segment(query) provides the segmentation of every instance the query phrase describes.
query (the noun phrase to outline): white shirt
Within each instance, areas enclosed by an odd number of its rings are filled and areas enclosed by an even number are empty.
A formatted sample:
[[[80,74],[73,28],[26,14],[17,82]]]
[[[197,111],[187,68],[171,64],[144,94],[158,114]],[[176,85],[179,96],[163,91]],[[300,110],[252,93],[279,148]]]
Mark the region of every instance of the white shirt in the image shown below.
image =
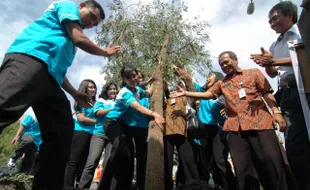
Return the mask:
[[[288,46],[287,42],[292,40],[301,39],[301,37],[298,28],[296,24],[295,24],[286,32],[285,32],[283,36],[279,36],[277,40],[272,44],[270,48],[270,52],[272,53],[274,58],[279,58],[290,57],[289,47]],[[294,72],[292,66],[276,66],[275,68],[277,69],[279,78],[279,86],[281,87],[287,82],[295,80]]]

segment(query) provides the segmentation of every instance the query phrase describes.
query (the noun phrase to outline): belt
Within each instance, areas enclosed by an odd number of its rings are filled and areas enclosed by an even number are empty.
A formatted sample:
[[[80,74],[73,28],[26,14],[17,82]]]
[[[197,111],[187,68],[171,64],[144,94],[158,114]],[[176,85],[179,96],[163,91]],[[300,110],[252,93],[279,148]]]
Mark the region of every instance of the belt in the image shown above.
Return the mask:
[[[280,89],[286,89],[294,87],[297,85],[295,80],[291,80],[287,82],[283,82],[281,85]]]

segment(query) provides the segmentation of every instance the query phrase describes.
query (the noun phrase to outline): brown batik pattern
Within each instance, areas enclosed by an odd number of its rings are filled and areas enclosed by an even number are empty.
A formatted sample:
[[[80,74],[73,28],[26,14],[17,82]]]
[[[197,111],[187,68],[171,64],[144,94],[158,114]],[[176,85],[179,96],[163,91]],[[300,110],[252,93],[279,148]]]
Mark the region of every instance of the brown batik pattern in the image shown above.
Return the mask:
[[[263,95],[266,93],[272,93],[273,91],[270,85],[262,73],[257,69],[251,69],[243,70],[239,69],[241,70],[237,70],[236,74],[232,76],[226,76],[223,80],[219,81],[211,87],[208,91],[212,93],[216,98],[222,94],[223,94],[226,100],[226,110],[228,117],[224,125],[224,131],[239,131],[240,128],[242,131],[251,130],[259,130],[272,129],[272,117],[268,111],[262,99],[261,95]],[[239,98],[239,90],[244,88],[247,96],[243,98]]]

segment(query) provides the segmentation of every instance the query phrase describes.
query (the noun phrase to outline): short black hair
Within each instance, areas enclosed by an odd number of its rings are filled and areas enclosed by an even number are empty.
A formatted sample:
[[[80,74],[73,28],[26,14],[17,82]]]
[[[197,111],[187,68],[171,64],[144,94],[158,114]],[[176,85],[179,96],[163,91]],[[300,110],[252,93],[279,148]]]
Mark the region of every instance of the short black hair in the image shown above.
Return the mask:
[[[290,1],[281,1],[281,2],[272,7],[270,11],[269,12],[269,16],[275,11],[280,11],[282,12],[284,16],[290,16],[294,17],[292,18],[293,23],[297,23],[298,17],[298,10],[296,4],[295,4]]]
[[[105,15],[104,11],[102,7],[97,1],[93,0],[87,0],[86,2],[85,0],[86,7],[94,8],[98,8],[100,12],[101,19],[103,20],[105,19]]]
[[[237,59],[237,56],[234,52],[230,51],[225,51],[221,53],[220,53],[218,57],[218,61],[222,55],[227,54],[228,54],[231,59]]]

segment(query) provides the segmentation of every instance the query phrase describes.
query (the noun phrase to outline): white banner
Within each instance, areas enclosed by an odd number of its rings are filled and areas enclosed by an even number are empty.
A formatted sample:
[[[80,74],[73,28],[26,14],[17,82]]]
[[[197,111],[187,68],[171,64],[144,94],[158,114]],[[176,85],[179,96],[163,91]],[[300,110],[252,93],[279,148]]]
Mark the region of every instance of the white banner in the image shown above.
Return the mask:
[[[300,99],[305,119],[308,132],[309,140],[310,138],[310,112],[309,105],[306,98],[305,93],[303,82],[301,76],[297,55],[295,48],[295,45],[302,42],[303,41],[294,40],[288,42],[292,64],[294,71],[296,81]]]

